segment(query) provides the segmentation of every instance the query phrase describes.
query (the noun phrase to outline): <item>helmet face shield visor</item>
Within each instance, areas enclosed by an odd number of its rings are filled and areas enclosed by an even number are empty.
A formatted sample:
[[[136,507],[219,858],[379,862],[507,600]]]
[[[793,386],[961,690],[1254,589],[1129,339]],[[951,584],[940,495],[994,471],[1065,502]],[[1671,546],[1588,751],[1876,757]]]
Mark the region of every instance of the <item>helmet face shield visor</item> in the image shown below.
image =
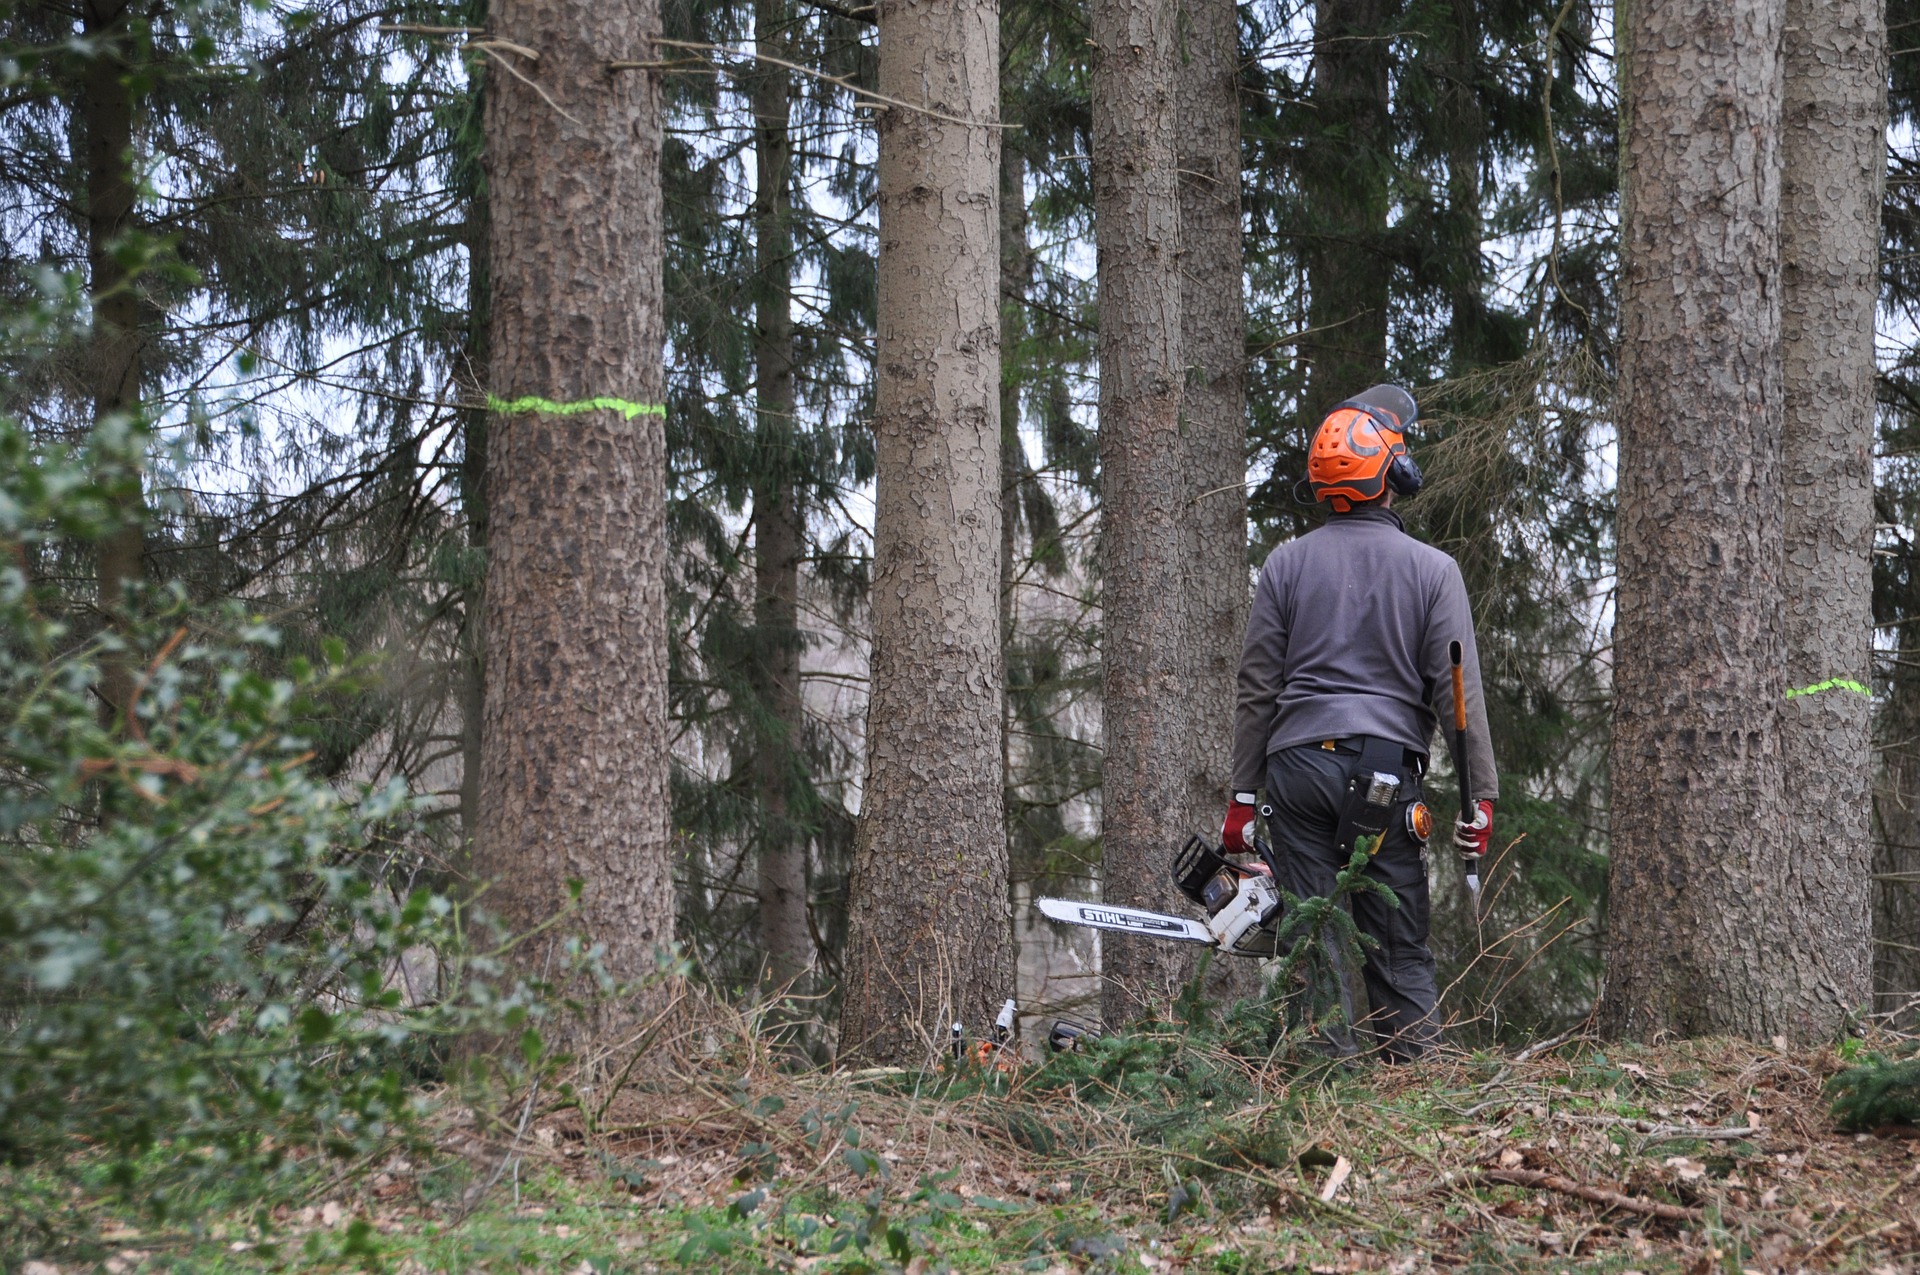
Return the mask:
[[[1418,408],[1411,394],[1402,387],[1389,383],[1383,383],[1371,387],[1350,399],[1349,403],[1371,408],[1384,412],[1391,418],[1394,427],[1403,432],[1418,420]]]

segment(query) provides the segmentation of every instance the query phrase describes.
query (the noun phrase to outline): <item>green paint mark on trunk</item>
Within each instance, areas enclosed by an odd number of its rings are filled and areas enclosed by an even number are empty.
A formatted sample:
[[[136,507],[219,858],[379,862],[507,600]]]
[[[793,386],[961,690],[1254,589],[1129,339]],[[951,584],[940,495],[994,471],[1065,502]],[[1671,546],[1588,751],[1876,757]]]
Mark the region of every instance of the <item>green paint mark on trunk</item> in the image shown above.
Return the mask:
[[[1842,690],[1870,696],[1872,692],[1869,687],[1851,679],[1835,678],[1805,687],[1787,690],[1785,698],[1790,699],[1800,696],[1811,695],[1831,690]]]
[[[563,403],[535,396],[528,396],[506,401],[489,393],[486,404],[490,410],[504,414],[531,413],[551,415],[569,415],[598,410],[612,410],[621,413],[628,421],[644,414],[665,417],[667,408],[662,404],[637,402],[613,397],[603,396]]]

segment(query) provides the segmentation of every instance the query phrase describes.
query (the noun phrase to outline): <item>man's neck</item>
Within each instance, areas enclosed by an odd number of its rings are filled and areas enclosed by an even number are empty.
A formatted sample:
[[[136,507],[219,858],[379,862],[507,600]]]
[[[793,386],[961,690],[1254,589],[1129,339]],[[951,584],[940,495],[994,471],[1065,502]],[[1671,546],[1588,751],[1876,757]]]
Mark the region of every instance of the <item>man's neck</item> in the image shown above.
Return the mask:
[[[1363,505],[1355,506],[1345,513],[1334,512],[1330,519],[1334,521],[1375,521],[1386,522],[1404,530],[1404,523],[1400,516],[1391,509],[1389,501],[1377,501]]]

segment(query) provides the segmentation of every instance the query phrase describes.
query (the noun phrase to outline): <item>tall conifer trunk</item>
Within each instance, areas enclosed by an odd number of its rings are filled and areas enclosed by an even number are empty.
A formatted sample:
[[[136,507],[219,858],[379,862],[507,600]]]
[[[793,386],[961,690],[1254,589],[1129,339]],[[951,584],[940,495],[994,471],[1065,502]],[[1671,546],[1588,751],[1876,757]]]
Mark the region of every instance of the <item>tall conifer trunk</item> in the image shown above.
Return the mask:
[[[1186,505],[1180,414],[1183,376],[1178,185],[1175,176],[1176,5],[1173,0],[1094,0],[1089,19],[1093,44],[1092,149],[1099,313],[1102,619],[1104,636],[1103,896],[1112,903],[1166,910],[1183,907],[1168,879],[1167,860],[1181,843],[1189,794],[1187,754],[1190,743],[1181,528]],[[1171,944],[1120,940],[1103,943],[1103,1018],[1115,1028],[1175,992],[1190,971],[1190,958]]]
[[[583,882],[580,913],[564,927],[605,946],[605,964],[617,978],[643,974],[675,931],[669,833],[662,275],[661,115],[657,72],[609,72],[611,59],[652,59],[660,20],[657,0],[611,5],[551,0],[496,0],[489,19],[500,52],[521,73],[490,76],[484,110],[490,202],[491,391],[502,404],[488,430],[488,562],[485,617],[486,691],[476,875],[492,884],[485,903],[515,930],[543,920],[568,903],[570,879]],[[611,1032],[647,1007],[643,996],[610,1004],[589,1030]],[[522,953],[535,970],[549,968],[547,943]],[[639,406],[639,412],[586,404],[609,397]],[[562,414],[522,403],[530,397],[569,409]]]
[[[133,152],[136,100],[128,54],[130,4],[125,0],[87,0],[82,11],[83,30],[96,47],[83,61],[80,111],[85,150],[87,193],[86,220],[92,324],[87,369],[97,435],[135,417],[140,407],[143,338],[141,296],[119,250],[133,225],[137,186]],[[98,602],[110,625],[122,625],[124,591],[144,575],[144,508],[139,440],[131,437],[119,455],[109,455],[100,478],[112,494],[118,525],[96,544]],[[137,669],[130,659],[114,657],[104,661],[100,691],[105,719],[117,720],[129,710]]]
[[[1302,144],[1298,174],[1310,221],[1309,237],[1302,253],[1309,296],[1308,331],[1295,348],[1308,370],[1300,421],[1304,440],[1335,405],[1384,378],[1387,351],[1390,263],[1383,251],[1391,193],[1387,171],[1392,143],[1390,109],[1392,27],[1401,10],[1400,0],[1324,0],[1316,5],[1311,89],[1312,131]]]
[[[465,345],[456,378],[464,397],[474,405],[460,413],[465,436],[459,476],[468,551],[482,566],[482,578],[470,580],[456,658],[461,727],[461,781],[460,814],[463,849],[458,869],[471,870],[471,848],[479,833],[483,724],[485,711],[484,616],[484,566],[487,538],[486,477],[487,430],[490,414],[484,401],[489,381],[489,232],[488,199],[484,183],[474,183],[463,237],[469,252],[468,313]],[[475,92],[485,95],[484,77]]]
[[[1231,783],[1231,735],[1238,665],[1250,601],[1247,524],[1245,374],[1238,27],[1235,0],[1186,0],[1182,6],[1179,108],[1180,311],[1184,368],[1183,401],[1185,503],[1181,531],[1188,664],[1185,828],[1216,839]],[[1216,960],[1208,981],[1217,997],[1257,992],[1258,967],[1247,960]]]
[[[1781,194],[1783,430],[1786,547],[1782,614],[1788,687],[1799,689],[1843,679],[1864,688],[1871,675],[1875,326],[1887,86],[1885,14],[1882,0],[1787,0]],[[1787,887],[1795,951],[1809,1031],[1819,1034],[1821,984],[1831,992],[1824,1014],[1833,1029],[1871,994],[1871,698],[1857,690],[1837,686],[1789,699],[1781,717],[1792,875]]]
[[[1018,369],[1010,366],[1005,353],[1015,348],[1024,331],[1026,292],[1030,280],[1032,259],[1027,240],[1026,160],[1015,139],[1003,137],[1000,164],[1000,333],[1003,358],[1001,389],[1001,469],[1000,612],[1001,636],[1003,811],[1008,823],[1010,861],[1014,797],[1012,751],[1013,716],[1011,699],[1003,692],[1007,684],[1007,653],[1015,638],[1014,577],[1021,486],[1026,461],[1020,435],[1020,403]]]
[[[1486,301],[1482,249],[1483,221],[1480,208],[1482,167],[1486,156],[1486,124],[1475,84],[1481,57],[1481,25],[1477,0],[1452,0],[1451,48],[1439,117],[1446,132],[1447,211],[1453,260],[1449,297],[1450,347],[1455,373],[1481,365],[1487,357],[1484,336]]]
[[[1620,24],[1626,76],[1623,93],[1622,328],[1619,389],[1618,577],[1612,758],[1612,864],[1602,1026],[1613,1035],[1645,1039],[1660,1033],[1806,1034],[1827,1018],[1810,1012],[1795,954],[1785,948],[1801,898],[1792,897],[1778,729],[1785,686],[1778,618],[1784,563],[1782,545],[1779,202],[1783,0],[1634,0]]]
[[[840,1055],[880,1063],[919,1063],[941,1048],[951,1021],[983,1034],[1012,988],[1013,964],[1002,804],[1002,699],[999,618],[1001,479],[998,196],[999,16],[995,0],[882,0],[879,11],[880,93],[927,110],[890,107],[878,119],[879,248],[875,406],[876,488],[872,605],[873,648],[866,787],[854,853]]]
[[[767,984],[776,988],[792,985],[812,960],[812,942],[807,920],[807,837],[796,819],[797,776],[804,724],[800,687],[798,609],[805,526],[795,486],[796,406],[791,289],[791,204],[790,71],[774,62],[757,64],[751,91],[756,143],[756,196],[752,212],[756,235],[755,357],[759,465],[753,489],[755,548],[755,628],[760,637],[756,675],[765,725],[755,746],[755,785],[762,812],[758,864],[759,929]],[[788,61],[791,13],[784,0],[755,0],[755,47]]]
[[[1883,757],[1876,800],[1873,916],[1875,1009],[1883,1012],[1907,1010],[1900,1025],[1907,1028],[1913,1017],[1910,1005],[1920,986],[1920,854],[1920,805],[1914,798],[1920,791],[1920,756],[1910,748],[1889,748]],[[1912,740],[1920,731],[1911,709],[1897,695],[1881,726],[1886,739]]]

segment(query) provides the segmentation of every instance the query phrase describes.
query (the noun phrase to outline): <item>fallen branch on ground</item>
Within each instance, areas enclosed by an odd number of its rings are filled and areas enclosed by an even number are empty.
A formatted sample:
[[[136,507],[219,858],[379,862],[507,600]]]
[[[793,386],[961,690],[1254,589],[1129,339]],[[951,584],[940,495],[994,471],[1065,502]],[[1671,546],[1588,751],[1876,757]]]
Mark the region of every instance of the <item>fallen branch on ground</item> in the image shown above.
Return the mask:
[[[1480,1181],[1490,1184],[1518,1186],[1533,1189],[1545,1189],[1621,1210],[1672,1222],[1699,1222],[1703,1215],[1701,1210],[1647,1200],[1606,1189],[1578,1183],[1556,1174],[1518,1169],[1492,1169],[1481,1171]]]
[[[1514,1057],[1515,1064],[1525,1062],[1537,1056],[1548,1053],[1578,1038],[1582,1038],[1589,1032],[1590,1018],[1560,1034],[1547,1040],[1534,1043],[1520,1050]]]
[[[1570,1122],[1630,1128],[1656,1141],[1675,1140],[1739,1140],[1755,1136],[1761,1131],[1755,1126],[1702,1126],[1662,1123],[1644,1119],[1593,1114],[1553,1112],[1554,1118]]]

